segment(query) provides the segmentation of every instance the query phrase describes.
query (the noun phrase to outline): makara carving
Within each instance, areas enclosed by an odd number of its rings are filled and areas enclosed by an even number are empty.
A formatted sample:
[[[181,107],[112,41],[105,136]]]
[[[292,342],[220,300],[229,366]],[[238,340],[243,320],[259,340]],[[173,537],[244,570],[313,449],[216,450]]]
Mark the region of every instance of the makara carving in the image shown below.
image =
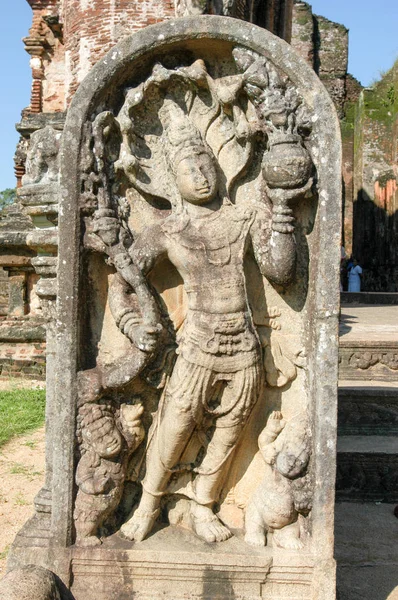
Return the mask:
[[[236,73],[222,76],[210,72],[203,60],[185,61],[172,67],[156,62],[147,77],[127,91],[119,110],[100,112],[87,125],[86,145],[82,152],[82,187],[81,204],[85,220],[85,246],[88,253],[100,253],[114,272],[109,277],[108,303],[114,322],[127,341],[126,351],[112,362],[98,352],[95,367],[79,372],[79,424],[80,456],[76,477],[78,491],[75,512],[77,543],[100,544],[101,527],[112,519],[124,493],[126,482],[134,481],[139,491],[131,503],[132,513],[120,529],[124,538],[144,541],[171,502],[182,498],[188,513],[186,522],[205,542],[222,542],[232,534],[217,514],[231,464],[260,398],[264,415],[272,409],[267,404],[267,389],[287,386],[305,365],[305,352],[292,335],[287,337],[277,322],[282,310],[274,305],[258,324],[249,301],[246,262],[251,261],[275,290],[286,290],[295,279],[296,257],[293,203],[312,196],[314,168],[307,146],[311,131],[311,115],[293,84],[267,60],[241,47],[234,47],[231,59]],[[297,518],[310,510],[310,490],[306,479],[311,449],[304,417],[285,425],[280,413],[272,413],[259,441],[266,465],[265,477],[247,507],[246,538],[249,543],[265,544],[266,532],[272,529],[278,546],[301,547]],[[172,310],[153,275],[167,265],[174,272],[176,296]],[[153,388],[150,407],[134,399],[149,382]],[[252,198],[238,193],[243,183],[255,180]]]

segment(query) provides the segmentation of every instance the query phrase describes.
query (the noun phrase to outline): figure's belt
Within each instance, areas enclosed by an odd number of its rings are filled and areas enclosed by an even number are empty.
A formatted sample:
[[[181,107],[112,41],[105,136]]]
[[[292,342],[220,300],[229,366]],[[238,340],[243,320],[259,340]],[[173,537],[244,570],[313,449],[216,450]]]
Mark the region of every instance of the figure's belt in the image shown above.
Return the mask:
[[[259,351],[259,343],[251,322],[251,318],[249,312],[243,312],[222,314],[206,313],[199,311],[189,311],[179,342],[181,353],[191,361],[189,356],[195,357],[194,362],[210,368],[212,361],[216,358],[224,359],[230,356],[235,370],[235,363],[241,361],[246,362],[245,355],[250,354],[249,363],[253,364],[257,359]]]
[[[241,352],[232,355],[218,354],[218,355],[203,351],[199,346],[189,342],[180,345],[178,352],[187,362],[201,366],[214,372],[223,373],[234,373],[255,365],[261,365],[261,354],[259,348],[255,348],[251,351]]]

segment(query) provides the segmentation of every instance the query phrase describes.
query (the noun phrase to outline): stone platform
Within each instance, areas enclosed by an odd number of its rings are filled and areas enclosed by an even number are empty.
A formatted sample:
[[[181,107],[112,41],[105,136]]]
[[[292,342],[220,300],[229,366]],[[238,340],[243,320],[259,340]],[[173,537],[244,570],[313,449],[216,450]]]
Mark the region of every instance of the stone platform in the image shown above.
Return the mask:
[[[172,597],[176,600],[258,600],[262,597],[295,600],[307,600],[310,596],[313,583],[320,575],[319,571],[324,565],[317,560],[308,537],[305,543],[305,548],[299,551],[276,548],[273,543],[271,534],[267,547],[247,547],[240,531],[234,531],[234,536],[221,544],[206,544],[190,531],[177,527],[166,527],[158,526],[146,540],[138,544],[127,540],[116,534],[107,538],[101,546],[84,548],[73,546],[67,549],[58,549],[56,555],[57,571],[64,582],[70,582],[73,600],[84,600],[89,597],[105,600],[138,598],[144,600]],[[9,566],[14,568],[20,565],[19,559],[21,552],[35,563],[44,567],[48,567],[49,515],[35,515],[25,526],[15,539]],[[292,582],[296,586],[292,595]]]
[[[398,382],[398,306],[366,305],[362,304],[342,305],[340,324],[340,359],[339,376],[341,380],[374,380],[388,382]]]
[[[341,292],[341,300],[342,304],[357,304],[380,305],[398,305],[398,293],[390,292]]]

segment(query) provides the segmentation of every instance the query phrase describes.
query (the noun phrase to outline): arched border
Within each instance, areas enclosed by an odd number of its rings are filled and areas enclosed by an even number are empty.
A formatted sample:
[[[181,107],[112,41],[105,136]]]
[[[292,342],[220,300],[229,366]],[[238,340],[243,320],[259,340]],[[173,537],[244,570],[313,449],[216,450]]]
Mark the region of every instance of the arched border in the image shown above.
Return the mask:
[[[340,244],[341,150],[339,122],[331,99],[312,69],[304,62],[287,43],[265,30],[242,21],[219,16],[203,16],[176,19],[151,26],[133,34],[119,43],[100,61],[95,65],[79,87],[68,111],[61,153],[61,196],[59,233],[58,304],[57,320],[58,343],[57,393],[58,425],[54,437],[54,466],[52,527],[56,543],[62,546],[71,544],[73,488],[73,468],[78,337],[80,225],[79,204],[79,157],[84,124],[100,94],[128,64],[147,53],[184,40],[204,38],[223,40],[243,45],[267,57],[287,74],[314,112],[314,131],[318,153],[313,157],[318,171],[319,201],[317,216],[316,251],[311,258],[312,288],[310,303],[311,318],[309,335],[312,351],[309,358],[310,382],[313,410],[315,461],[315,482],[313,542],[317,558],[317,587],[324,591],[332,585],[334,563],[333,559],[334,491],[336,444],[339,281]]]

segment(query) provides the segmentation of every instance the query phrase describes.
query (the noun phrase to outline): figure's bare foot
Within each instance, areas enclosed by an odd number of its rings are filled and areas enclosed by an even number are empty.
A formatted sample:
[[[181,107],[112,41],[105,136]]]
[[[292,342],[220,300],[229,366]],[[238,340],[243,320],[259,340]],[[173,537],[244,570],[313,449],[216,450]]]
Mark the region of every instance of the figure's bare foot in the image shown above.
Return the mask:
[[[209,507],[197,505],[195,505],[191,513],[193,529],[200,538],[209,543],[225,541],[233,535],[228,528],[224,525],[221,522]]]
[[[97,536],[91,535],[92,536],[87,536],[77,537],[76,542],[76,546],[83,547],[91,547],[98,546],[102,544],[102,541]]]
[[[138,508],[130,519],[121,527],[120,532],[124,538],[138,542],[143,541],[150,533],[155,523],[160,511],[159,508],[151,512],[146,512],[142,511]]]
[[[245,538],[245,542],[251,545],[263,547],[267,544],[267,539],[265,530],[259,529],[258,530],[246,531]]]
[[[300,535],[299,530],[298,524],[294,523],[293,525],[285,527],[279,530],[275,530],[273,536],[273,542],[276,546],[281,548],[294,550],[298,550],[303,549],[304,545],[299,536]]]

